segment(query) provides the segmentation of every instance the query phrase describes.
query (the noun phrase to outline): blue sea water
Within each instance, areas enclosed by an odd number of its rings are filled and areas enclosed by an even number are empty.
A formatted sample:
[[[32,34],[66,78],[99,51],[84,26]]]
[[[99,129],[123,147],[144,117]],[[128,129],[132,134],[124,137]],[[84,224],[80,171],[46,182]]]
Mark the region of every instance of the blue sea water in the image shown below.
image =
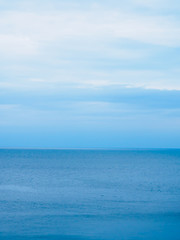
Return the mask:
[[[0,239],[5,240],[30,240],[34,239],[61,240],[180,240],[180,150],[171,149],[155,150],[20,150],[0,149]]]

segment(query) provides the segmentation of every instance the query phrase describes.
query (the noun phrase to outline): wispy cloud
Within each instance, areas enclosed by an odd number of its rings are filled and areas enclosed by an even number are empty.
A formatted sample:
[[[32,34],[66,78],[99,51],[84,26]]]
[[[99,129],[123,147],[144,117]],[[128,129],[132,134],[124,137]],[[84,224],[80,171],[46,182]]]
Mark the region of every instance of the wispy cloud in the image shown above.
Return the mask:
[[[122,11],[97,9],[98,10],[74,11],[54,11],[53,13],[19,12],[14,11],[8,12],[4,12],[1,17],[2,20],[1,25],[1,32],[11,34],[15,39],[19,38],[19,40],[24,38],[25,42],[30,40],[40,45],[45,44],[49,42],[58,41],[62,42],[68,39],[75,40],[79,39],[81,41],[88,39],[95,39],[101,41],[105,39],[108,41],[114,39],[128,39],[153,44],[169,46],[179,46],[180,38],[179,20],[175,19],[170,16],[148,16],[141,14],[141,15],[131,12],[130,13]]]
[[[179,77],[180,61],[180,19],[177,12],[180,7],[179,1],[160,0],[144,1],[140,0],[112,1],[101,0],[97,2],[93,1],[60,1],[54,0],[50,1],[38,0],[28,1],[24,0],[0,1],[0,112],[1,116],[0,123],[0,131],[9,132],[27,128],[43,131],[47,128],[55,132],[56,128],[61,132],[69,132],[70,137],[74,127],[83,133],[87,128],[91,130],[101,128],[101,134],[107,130],[109,136],[113,130],[112,136],[119,131],[134,131],[144,129],[149,132],[155,122],[158,123],[154,127],[158,133],[158,128],[165,131],[173,128],[178,133],[180,81]]]
[[[35,43],[29,38],[25,36],[20,36],[22,35],[17,36],[16,34],[1,34],[0,37],[0,51],[1,55],[5,55],[7,58],[8,56],[12,57],[12,56],[16,58],[22,55],[24,56],[29,55],[35,54],[37,52],[37,48]]]

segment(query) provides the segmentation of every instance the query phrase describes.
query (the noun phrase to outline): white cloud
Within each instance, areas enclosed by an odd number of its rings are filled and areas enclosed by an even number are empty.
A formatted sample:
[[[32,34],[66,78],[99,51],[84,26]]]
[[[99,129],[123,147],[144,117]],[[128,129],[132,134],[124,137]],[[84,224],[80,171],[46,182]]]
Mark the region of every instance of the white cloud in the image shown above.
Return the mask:
[[[1,34],[11,34],[16,42],[20,41],[24,38],[26,46],[31,43],[35,43],[41,45],[56,41],[64,41],[67,39],[74,40],[79,39],[80,41],[84,39],[108,40],[123,38],[147,43],[160,45],[173,46],[180,46],[180,31],[179,22],[177,22],[173,19],[169,17],[149,16],[140,15],[133,13],[127,13],[116,11],[103,11],[105,10],[97,11],[69,11],[56,11],[50,14],[46,13],[38,13],[6,12],[1,17],[1,25],[0,23]],[[20,40],[18,36],[22,36]]]
[[[18,79],[10,81],[0,81],[0,89],[7,89],[15,91],[39,92],[39,91],[45,94],[48,93],[55,93],[62,92],[64,88],[65,93],[69,89],[84,88],[88,89],[95,88],[99,88],[115,86],[125,88],[139,88],[146,89],[169,90],[180,90],[180,82],[177,76],[178,72],[174,70],[163,71],[153,70],[132,70],[113,70],[93,71],[85,70],[79,71],[75,71],[56,70],[53,76],[49,77],[41,78],[36,77],[32,78],[26,78],[19,80]]]
[[[16,56],[27,55],[34,55],[37,51],[37,47],[34,41],[32,41],[29,37],[25,36],[17,36],[14,34],[0,34],[0,53],[6,55]]]
[[[157,10],[161,9],[162,10],[166,9],[171,10],[176,10],[180,8],[180,4],[178,0],[131,0],[129,1],[133,4],[135,4],[135,6],[139,6],[146,7],[153,10]]]
[[[20,62],[17,70],[12,70],[11,79],[7,81],[3,79],[0,84],[0,88],[7,88],[25,90],[41,90],[49,89],[53,91],[57,89],[64,84],[73,84],[77,87],[101,87],[111,85],[121,85],[127,87],[136,87],[160,89],[180,89],[179,80],[175,77],[170,78],[170,70],[167,77],[167,72],[163,70],[157,71],[131,70],[127,63],[127,71],[119,71],[104,67],[102,71],[89,67],[93,63],[93,57],[96,62],[98,58],[113,58],[116,62],[117,59],[134,60],[147,57],[150,53],[150,49],[143,51],[143,48],[137,49],[133,46],[114,46],[114,42],[121,43],[123,39],[145,44],[173,47],[180,47],[180,33],[179,20],[169,16],[144,15],[134,12],[119,10],[105,10],[99,6],[96,8],[87,10],[72,10],[36,11],[27,12],[23,11],[5,11],[1,13],[0,30],[0,46],[1,60],[5,57],[32,56],[34,57],[35,64],[30,65]],[[13,69],[15,65],[8,62],[9,70]],[[92,55],[91,60],[85,54],[89,52]],[[141,0],[133,2],[141,4]],[[84,56],[79,60],[81,52]],[[88,61],[85,66],[83,60]],[[27,70],[28,65],[31,69]],[[8,71],[8,67],[6,67],[6,72]],[[146,4],[150,4],[149,0]],[[68,54],[65,53],[69,50]]]
[[[106,72],[106,71],[94,73],[94,79],[89,79],[85,81],[81,81],[79,87],[82,88],[99,88],[107,86],[117,86],[127,88],[141,88],[146,89],[167,90],[180,90],[180,82],[173,70],[168,73],[167,72],[151,70],[119,70],[111,72]]]

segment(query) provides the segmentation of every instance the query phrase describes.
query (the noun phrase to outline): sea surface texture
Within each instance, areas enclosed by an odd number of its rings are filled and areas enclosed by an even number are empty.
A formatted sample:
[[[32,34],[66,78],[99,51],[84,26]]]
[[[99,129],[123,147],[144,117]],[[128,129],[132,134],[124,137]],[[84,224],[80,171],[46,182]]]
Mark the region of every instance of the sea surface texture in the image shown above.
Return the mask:
[[[40,239],[49,240],[159,240],[180,240],[180,150],[170,150],[166,149],[160,150],[14,150],[0,149],[0,239],[5,240],[36,240]]]

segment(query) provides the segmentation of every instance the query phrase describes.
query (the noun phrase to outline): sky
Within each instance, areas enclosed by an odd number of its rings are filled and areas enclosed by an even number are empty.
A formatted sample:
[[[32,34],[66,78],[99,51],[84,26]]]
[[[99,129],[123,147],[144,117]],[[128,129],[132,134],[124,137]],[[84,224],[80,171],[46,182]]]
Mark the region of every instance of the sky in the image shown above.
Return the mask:
[[[180,148],[180,6],[180,0],[101,0],[97,1],[75,0],[0,0],[0,148],[156,148]]]

